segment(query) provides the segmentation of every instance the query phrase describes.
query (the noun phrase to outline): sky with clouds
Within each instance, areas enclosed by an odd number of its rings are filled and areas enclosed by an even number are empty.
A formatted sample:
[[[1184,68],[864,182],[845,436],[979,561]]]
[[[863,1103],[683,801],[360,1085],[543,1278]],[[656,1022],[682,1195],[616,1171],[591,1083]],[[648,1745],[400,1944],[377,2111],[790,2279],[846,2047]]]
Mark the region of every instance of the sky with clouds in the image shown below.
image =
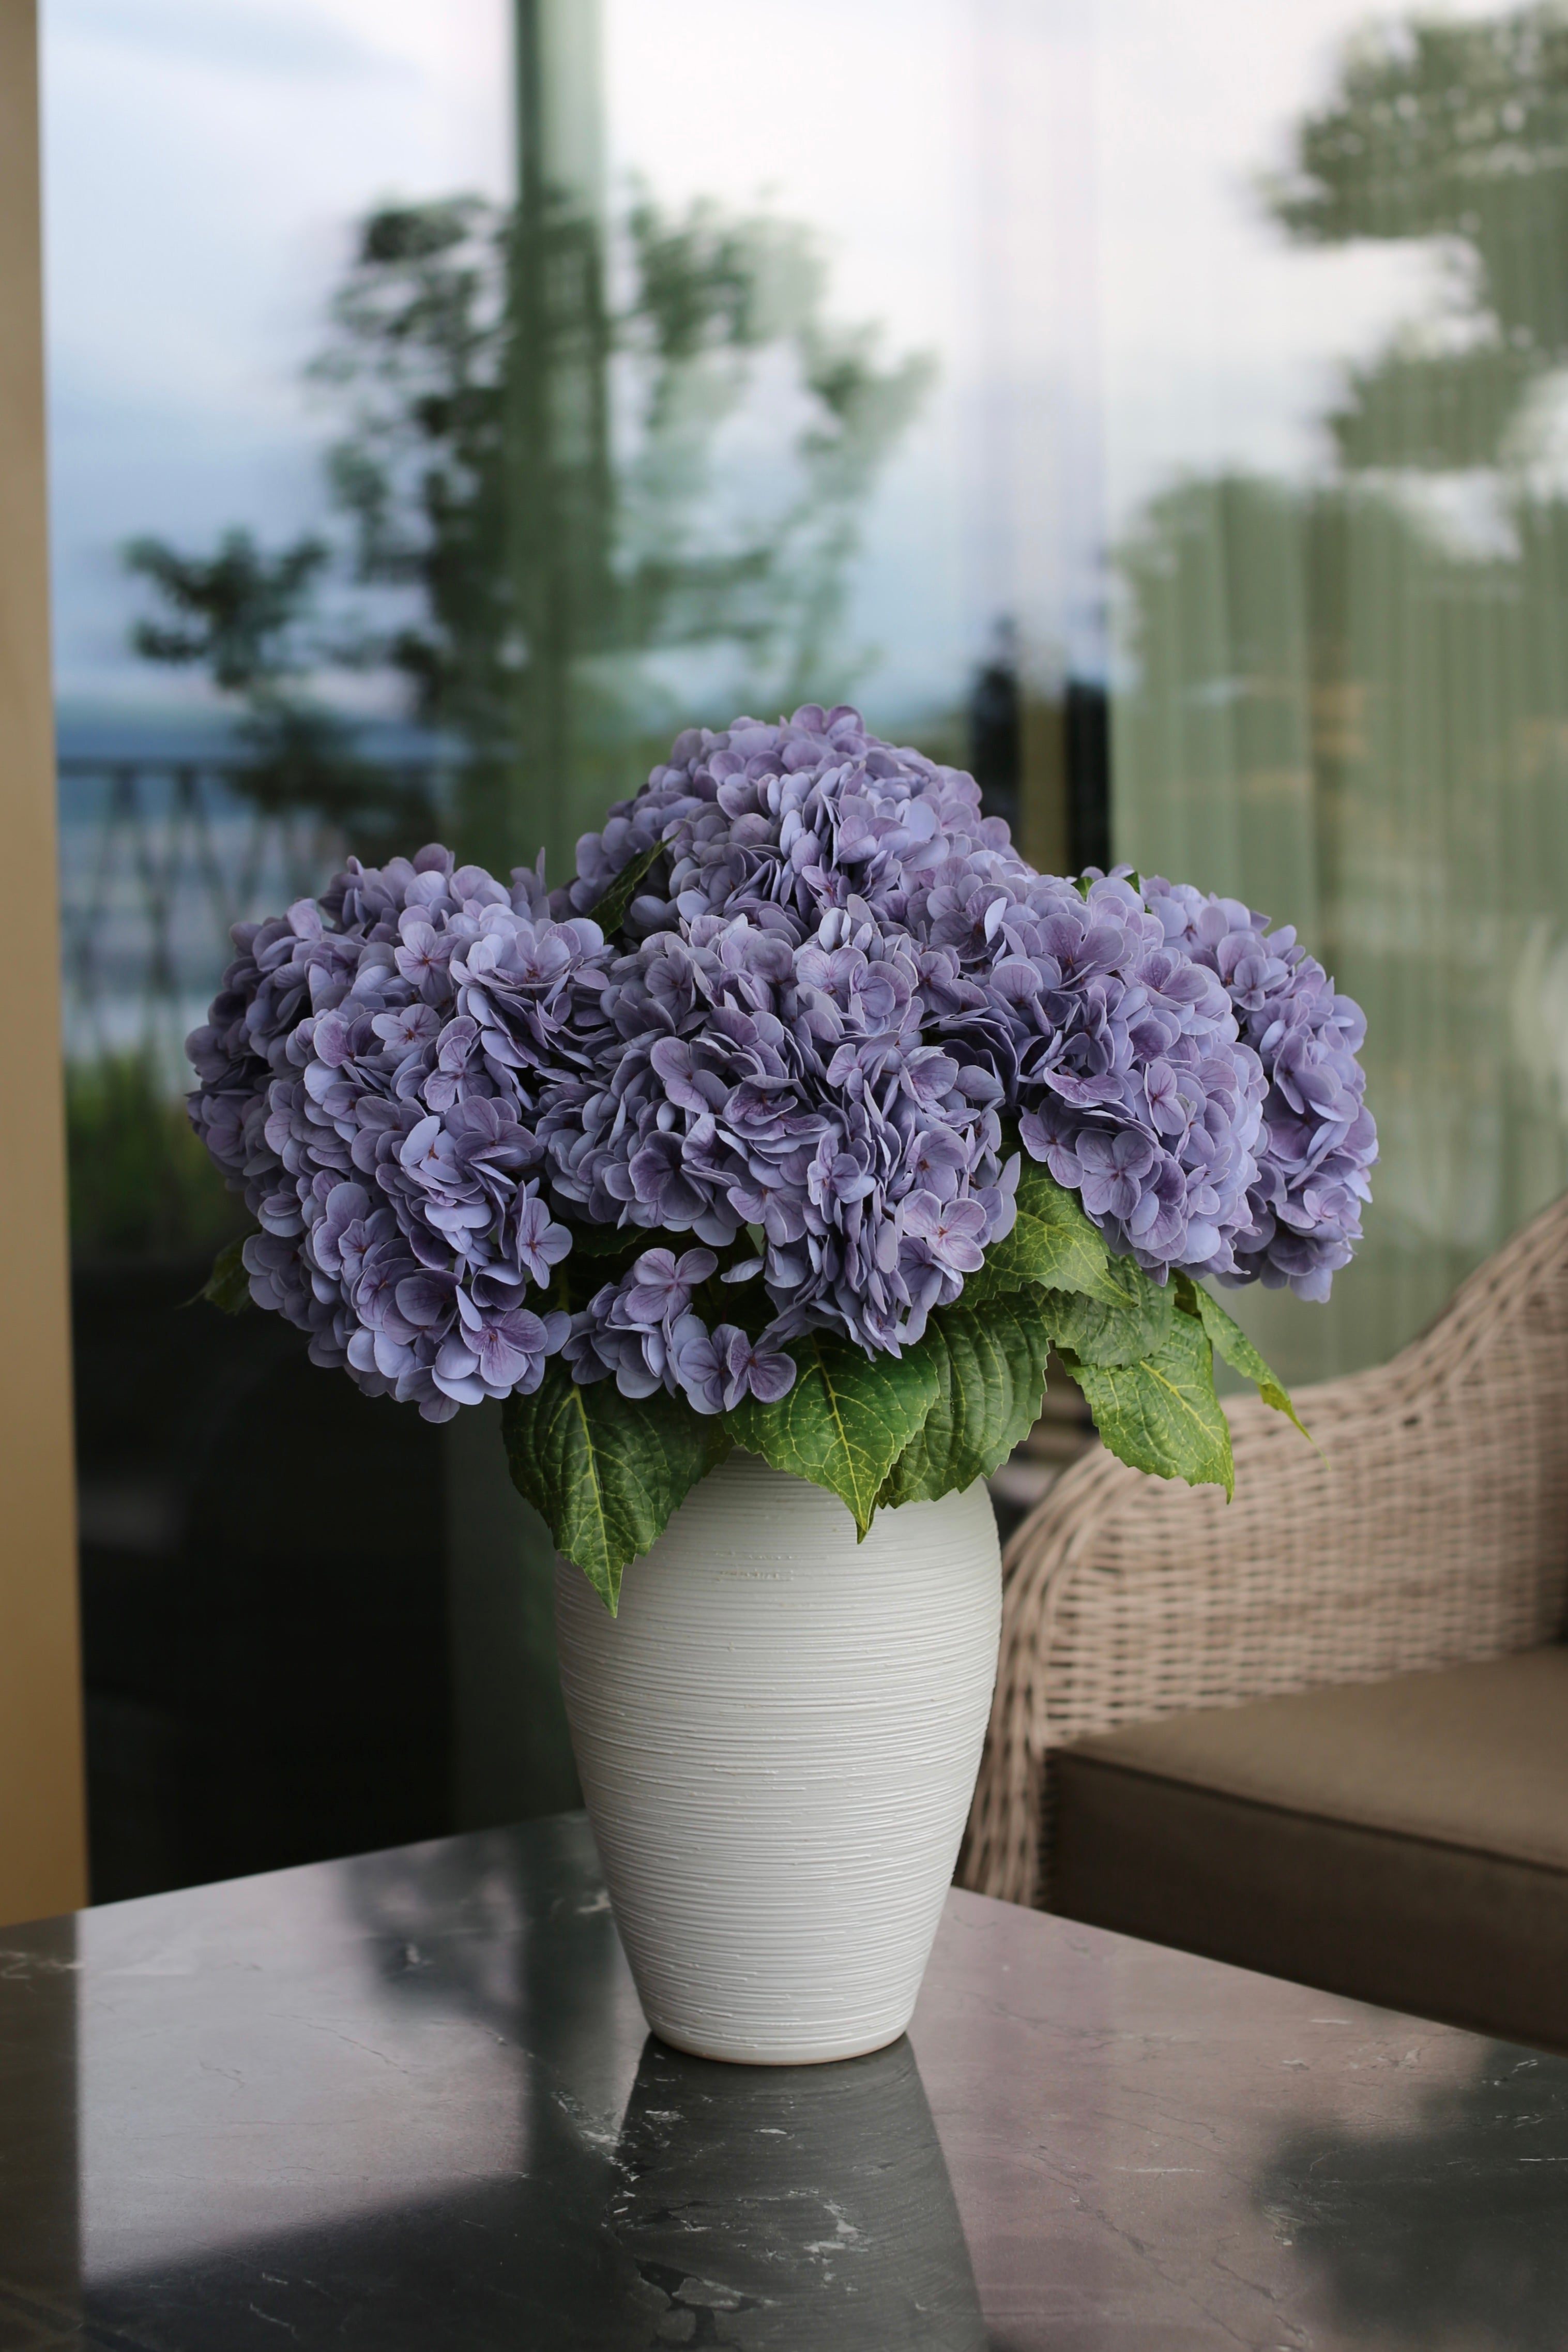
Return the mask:
[[[1347,0],[601,0],[605,156],[612,202],[640,184],[674,206],[706,196],[812,223],[831,258],[832,315],[880,325],[884,352],[931,352],[937,384],[879,491],[856,589],[855,631],[883,649],[876,698],[885,707],[956,692],[1001,610],[1083,662],[1094,659],[1093,552],[1174,473],[1230,462],[1310,472],[1333,372],[1428,299],[1435,264],[1421,249],[1291,252],[1261,214],[1258,174],[1283,159],[1291,121],[1327,89],[1340,45],[1367,11]],[[123,649],[130,598],[115,551],[139,530],[199,545],[237,521],[276,544],[320,516],[319,456],[332,422],[301,383],[355,219],[377,200],[510,187],[512,36],[506,0],[44,0],[47,273],[57,673],[65,700],[168,699],[169,680],[137,669]]]
[[[320,512],[319,453],[331,422],[306,394],[301,372],[322,339],[324,305],[348,251],[350,224],[379,197],[439,195],[467,186],[503,195],[510,186],[510,37],[502,0],[45,0],[46,238],[57,673],[62,697],[169,693],[165,679],[138,678],[123,650],[129,600],[115,552],[125,538],[147,530],[195,544],[240,521],[276,542],[308,525]]]

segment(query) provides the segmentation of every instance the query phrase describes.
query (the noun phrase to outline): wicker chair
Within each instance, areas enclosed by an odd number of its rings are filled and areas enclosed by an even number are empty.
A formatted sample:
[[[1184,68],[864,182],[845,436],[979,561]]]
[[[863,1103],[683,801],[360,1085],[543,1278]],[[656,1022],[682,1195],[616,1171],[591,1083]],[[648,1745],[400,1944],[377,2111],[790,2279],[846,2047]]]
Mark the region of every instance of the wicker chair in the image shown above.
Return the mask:
[[[1007,1546],[1000,1668],[988,1741],[957,1876],[964,1886],[1023,1904],[1049,1903],[1055,1761],[1063,1746],[1151,1719],[1503,1656],[1552,1642],[1563,1631],[1568,1579],[1568,1197],[1543,1213],[1469,1279],[1427,1333],[1384,1367],[1305,1391],[1297,1402],[1322,1454],[1255,1398],[1228,1405],[1236,1462],[1236,1500],[1141,1477],[1097,1448],[1062,1476]]]

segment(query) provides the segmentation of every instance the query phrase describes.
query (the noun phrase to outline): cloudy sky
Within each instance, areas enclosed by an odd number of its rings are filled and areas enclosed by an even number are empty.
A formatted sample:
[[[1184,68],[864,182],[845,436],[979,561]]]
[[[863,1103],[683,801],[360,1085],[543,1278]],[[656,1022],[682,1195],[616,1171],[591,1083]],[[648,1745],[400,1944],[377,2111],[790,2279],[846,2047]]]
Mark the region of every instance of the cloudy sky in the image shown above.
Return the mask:
[[[46,214],[57,669],[62,696],[131,692],[139,682],[122,650],[128,604],[114,551],[128,535],[149,530],[197,544],[236,521],[276,541],[306,526],[319,511],[319,452],[329,425],[301,388],[301,369],[321,339],[323,305],[346,253],[348,224],[380,196],[442,194],[465,186],[504,194],[509,184],[509,30],[504,0],[45,0]]]
[[[884,352],[931,352],[938,386],[882,487],[858,588],[856,632],[883,647],[879,700],[909,703],[957,689],[995,613],[1008,609],[1093,658],[1090,551],[1176,472],[1227,461],[1300,473],[1316,462],[1315,420],[1335,370],[1428,299],[1435,262],[1420,250],[1291,253],[1260,216],[1256,175],[1282,156],[1291,120],[1326,89],[1342,39],[1367,13],[1350,0],[601,0],[605,163],[612,201],[638,179],[672,205],[706,195],[813,223],[831,257],[833,315],[881,327]],[[45,0],[47,208],[57,668],[66,700],[168,699],[169,681],[138,670],[123,652],[129,600],[114,551],[141,530],[198,545],[235,521],[277,543],[319,516],[319,453],[331,422],[301,384],[353,219],[376,200],[509,187],[511,33],[506,0]]]

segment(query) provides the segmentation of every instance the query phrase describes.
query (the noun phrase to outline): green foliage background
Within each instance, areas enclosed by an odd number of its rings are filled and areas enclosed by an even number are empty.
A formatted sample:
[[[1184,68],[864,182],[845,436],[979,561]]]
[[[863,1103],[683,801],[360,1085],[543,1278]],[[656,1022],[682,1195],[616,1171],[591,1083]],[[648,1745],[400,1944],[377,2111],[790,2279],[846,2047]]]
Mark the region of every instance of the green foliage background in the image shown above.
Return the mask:
[[[73,1256],[78,1260],[181,1256],[217,1249],[250,1227],[250,1220],[190,1126],[182,1099],[171,1100],[161,1071],[141,1055],[125,1055],[66,1067],[70,1234]]]

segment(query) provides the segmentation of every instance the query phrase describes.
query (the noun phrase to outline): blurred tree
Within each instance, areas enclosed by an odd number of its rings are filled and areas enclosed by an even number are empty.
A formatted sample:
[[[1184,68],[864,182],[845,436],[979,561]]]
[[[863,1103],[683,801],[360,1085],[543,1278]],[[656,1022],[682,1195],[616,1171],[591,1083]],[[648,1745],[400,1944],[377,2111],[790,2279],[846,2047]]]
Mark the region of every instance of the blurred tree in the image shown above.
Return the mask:
[[[224,534],[216,555],[210,560],[184,557],[155,537],[132,541],[123,552],[127,570],[149,579],[176,619],[172,625],[141,620],[132,627],[132,647],[153,662],[204,666],[221,689],[264,698],[275,695],[310,664],[308,648],[301,643],[301,627],[316,581],[330,557],[325,541],[308,536],[270,560],[258,550],[249,531],[235,530]]]
[[[268,557],[246,530],[225,531],[213,557],[189,556],[153,536],[135,539],[122,551],[126,570],[149,582],[168,617],[137,620],[131,634],[133,649],[150,662],[204,668],[218,689],[241,706],[235,731],[248,762],[238,780],[245,795],[264,810],[308,807],[355,828],[358,844],[369,856],[425,837],[434,814],[432,794],[423,776],[393,773],[355,756],[353,728],[309,693],[309,677],[335,649],[318,609],[317,592],[332,559],[328,541],[310,535]]]
[[[1561,432],[1568,349],[1568,14],[1534,5],[1488,18],[1399,20],[1356,37],[1324,102],[1298,125],[1290,169],[1265,185],[1271,215],[1302,246],[1423,240],[1440,268],[1438,299],[1344,373],[1324,419],[1330,466],[1307,484],[1232,473],[1176,483],[1148,502],[1119,552],[1132,683],[1115,708],[1117,851],[1142,867],[1191,873],[1298,926],[1368,1013],[1368,1089],[1383,1139],[1377,1206],[1359,1263],[1316,1330],[1253,1297],[1243,1310],[1265,1353],[1303,1381],[1384,1358],[1431,1316],[1464,1274],[1568,1178],[1568,1059],[1560,1020],[1568,983],[1562,908],[1568,875],[1568,692],[1562,583],[1568,572],[1568,502],[1552,442]]]
[[[412,716],[453,729],[476,748],[504,743],[510,732],[509,674],[517,665],[508,576],[506,428],[506,215],[482,200],[460,198],[414,208],[379,210],[361,226],[352,264],[330,307],[335,340],[310,373],[350,404],[349,432],[328,454],[331,499],[350,521],[352,575],[361,583],[401,592],[399,617],[380,627],[362,626],[352,654],[361,665],[389,667],[403,680]]]
[[[1333,96],[1299,126],[1293,168],[1269,188],[1274,215],[1301,243],[1339,246],[1357,239],[1448,241],[1450,299],[1442,313],[1396,338],[1379,362],[1350,373],[1346,400],[1329,423],[1347,467],[1398,466],[1449,470],[1501,459],[1532,381],[1568,360],[1568,17],[1552,0],[1489,19],[1451,22],[1411,18],[1373,28],[1351,45]]]
[[[353,757],[351,730],[308,691],[329,664],[383,673],[398,682],[410,718],[462,745],[455,804],[441,813],[466,852],[506,866],[548,838],[552,873],[570,872],[573,845],[673,715],[649,659],[698,647],[729,674],[720,692],[781,705],[847,687],[859,660],[843,637],[849,577],[868,495],[931,379],[928,359],[881,360],[876,330],[827,320],[825,262],[808,231],[766,215],[734,219],[705,202],[674,218],[639,200],[605,243],[591,216],[546,190],[511,210],[473,196],[375,211],[359,228],[352,262],[331,306],[332,339],[310,373],[348,412],[327,464],[331,501],[349,527],[340,566],[369,600],[355,618],[324,619],[319,597],[334,564],[327,541],[314,534],[269,556],[236,530],[207,558],[141,539],[125,555],[163,608],[132,633],[144,658],[201,667],[245,708],[242,732],[256,758],[245,788],[266,805],[308,804],[402,835],[434,822],[431,801]],[[764,427],[748,454],[730,429],[750,400]]]
[[[643,657],[677,647],[730,654],[757,698],[784,702],[846,682],[855,659],[841,642],[848,575],[869,490],[930,380],[926,359],[880,363],[874,330],[824,321],[825,267],[807,231],[766,216],[733,220],[703,202],[674,220],[640,201],[619,226],[610,257],[625,299],[612,309],[597,228],[548,193],[513,215],[473,198],[376,213],[364,225],[355,262],[332,307],[336,338],[314,372],[351,404],[351,425],[329,461],[335,499],[351,520],[358,581],[409,594],[408,615],[361,647],[402,675],[422,720],[459,733],[468,746],[466,847],[499,859],[528,854],[538,824],[552,831],[553,871],[574,837],[558,820],[590,821],[615,786],[614,759],[626,740],[668,721]],[[725,464],[724,430],[753,394],[771,410],[766,463]]]

